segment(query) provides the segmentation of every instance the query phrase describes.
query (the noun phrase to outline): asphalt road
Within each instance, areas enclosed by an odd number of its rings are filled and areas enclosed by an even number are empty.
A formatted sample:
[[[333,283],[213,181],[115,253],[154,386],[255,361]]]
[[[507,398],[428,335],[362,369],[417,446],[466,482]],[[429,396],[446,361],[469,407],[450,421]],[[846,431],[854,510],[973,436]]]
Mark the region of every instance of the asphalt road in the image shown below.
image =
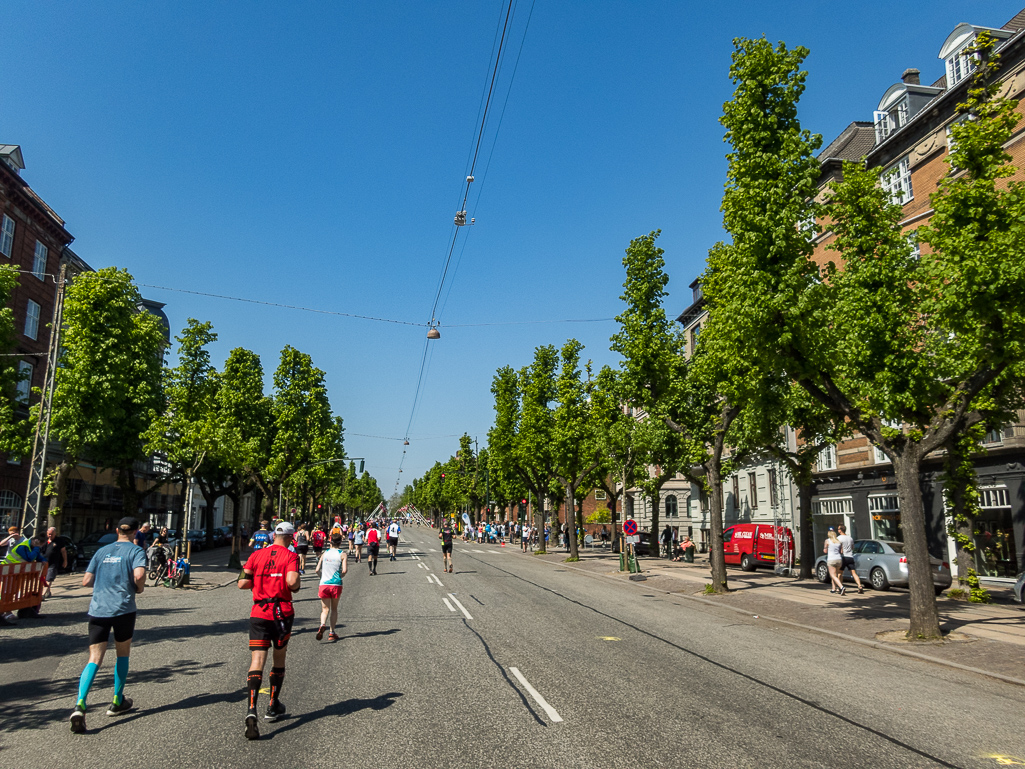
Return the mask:
[[[103,715],[112,687],[113,647],[91,693],[87,735],[71,735],[68,722],[86,652],[84,596],[47,602],[47,617],[0,632],[0,764],[6,767],[179,766],[212,767],[627,767],[994,767],[1025,759],[1025,689],[737,614],[633,583],[541,562],[512,548],[456,544],[454,575],[441,571],[440,544],[427,529],[405,530],[397,562],[381,559],[378,576],[370,577],[365,564],[351,563],[340,609],[340,642],[315,641],[320,606],[312,573],[300,594],[282,697],[290,714],[279,722],[261,724],[262,739],[251,743],[243,737],[249,594],[230,586],[198,592],[150,588],[139,598],[140,612],[127,690],[138,710],[117,720]]]

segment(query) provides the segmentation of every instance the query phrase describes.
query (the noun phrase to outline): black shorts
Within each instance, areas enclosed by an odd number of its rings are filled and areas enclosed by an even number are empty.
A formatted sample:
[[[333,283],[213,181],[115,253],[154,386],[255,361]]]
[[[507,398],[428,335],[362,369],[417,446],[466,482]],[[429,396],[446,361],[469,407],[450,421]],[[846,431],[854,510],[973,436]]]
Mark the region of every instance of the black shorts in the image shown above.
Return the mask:
[[[124,642],[132,639],[136,620],[136,611],[132,613],[110,617],[95,617],[89,616],[88,628],[90,645],[97,644],[107,644],[112,629],[116,642]]]
[[[450,554],[452,553],[453,545],[450,543],[447,544],[443,543],[442,546],[442,553],[445,554],[445,553]]]
[[[397,547],[398,542],[398,538],[388,538],[387,542],[389,546],[396,547]]]
[[[255,617],[250,617],[250,637],[249,646],[251,650],[269,649],[272,645],[276,649],[285,649],[290,638],[294,617],[286,617],[281,620],[274,620]]]
[[[319,556],[321,553],[323,549],[323,547],[314,545],[313,548],[315,555]]]
[[[367,549],[368,555],[372,556],[377,557],[379,553],[379,544],[376,543],[372,544],[367,544]]]
[[[46,582],[51,585],[54,582],[58,572],[58,567],[56,563],[48,565],[46,576]]]
[[[297,545],[296,547],[298,555],[306,555],[308,552],[309,545]]]

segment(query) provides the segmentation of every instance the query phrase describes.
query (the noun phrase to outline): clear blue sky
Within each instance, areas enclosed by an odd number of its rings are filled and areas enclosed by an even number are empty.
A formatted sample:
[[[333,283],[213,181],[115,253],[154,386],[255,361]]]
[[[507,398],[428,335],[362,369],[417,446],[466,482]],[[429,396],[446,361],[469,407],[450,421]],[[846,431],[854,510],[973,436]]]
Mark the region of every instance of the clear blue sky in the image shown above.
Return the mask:
[[[6,2],[1,60],[0,142],[22,145],[28,182],[67,222],[77,252],[94,267],[124,266],[142,283],[426,323],[452,234],[503,0],[346,3],[64,3]],[[901,3],[750,2],[708,3],[577,0],[537,0],[524,38],[530,0],[519,0],[469,208],[478,223],[459,237],[451,282],[401,477],[406,483],[455,450],[461,432],[484,439],[492,418],[490,384],[496,367],[529,363],[534,346],[578,338],[596,364],[616,362],[607,345],[613,322],[455,327],[460,324],[613,317],[621,310],[622,254],[630,239],[660,227],[670,275],[671,312],[683,310],[709,247],[722,237],[719,206],[726,165],[719,116],[732,88],[726,77],[734,36],[761,36],[811,48],[801,120],[828,143],[852,120],[869,120],[882,93],[909,67],[918,67],[926,84],[943,74],[938,48],[959,21],[999,27],[1021,9],[1023,0],[969,3],[946,0]],[[146,288],[143,294],[162,303],[176,331],[191,317],[212,321],[220,337],[213,354],[219,366],[236,345],[259,352],[269,375],[286,343],[308,352],[327,373],[333,407],[346,421],[348,454],[364,457],[387,497],[394,490],[426,329],[259,306]],[[522,54],[511,90],[508,83],[522,41]]]

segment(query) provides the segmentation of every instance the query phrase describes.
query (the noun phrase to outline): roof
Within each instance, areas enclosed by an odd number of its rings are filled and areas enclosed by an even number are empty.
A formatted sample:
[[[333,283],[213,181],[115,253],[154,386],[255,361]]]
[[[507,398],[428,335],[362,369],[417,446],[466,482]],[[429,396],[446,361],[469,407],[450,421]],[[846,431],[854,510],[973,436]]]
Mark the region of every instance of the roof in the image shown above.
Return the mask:
[[[854,121],[841,134],[819,153],[818,158],[822,160],[833,159],[857,161],[866,155],[875,145],[875,135],[873,123],[866,121]]]
[[[1018,31],[1025,29],[1025,9],[1021,10],[1013,18],[1003,25],[1003,29]]]
[[[19,171],[25,168],[24,162],[21,149],[19,145],[0,145],[0,157],[2,157],[17,170]]]

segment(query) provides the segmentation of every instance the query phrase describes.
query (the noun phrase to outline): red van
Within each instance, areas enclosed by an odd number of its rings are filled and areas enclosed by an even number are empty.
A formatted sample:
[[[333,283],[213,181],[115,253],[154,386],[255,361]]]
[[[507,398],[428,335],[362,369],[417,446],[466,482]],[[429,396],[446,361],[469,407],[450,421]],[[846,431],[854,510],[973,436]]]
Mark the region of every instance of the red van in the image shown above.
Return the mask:
[[[723,531],[725,561],[727,565],[739,565],[744,571],[753,571],[759,566],[776,566],[777,538],[780,537],[780,547],[785,565],[792,565],[794,561],[794,541],[791,529],[784,527],[778,527],[768,524],[745,523],[733,525]]]

